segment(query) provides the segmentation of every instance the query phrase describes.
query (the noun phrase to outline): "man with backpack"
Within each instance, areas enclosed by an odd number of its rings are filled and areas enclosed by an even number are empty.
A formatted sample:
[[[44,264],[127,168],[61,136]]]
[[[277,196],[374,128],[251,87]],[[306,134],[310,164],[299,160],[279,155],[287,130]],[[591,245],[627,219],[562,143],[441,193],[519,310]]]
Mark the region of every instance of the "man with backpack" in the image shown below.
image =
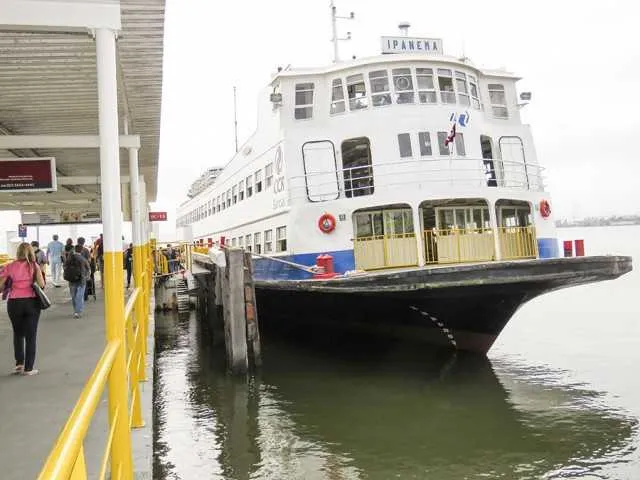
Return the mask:
[[[31,245],[34,251],[36,262],[40,267],[44,275],[45,272],[47,262],[48,263],[47,259],[47,255],[39,247],[39,241],[31,241]]]
[[[64,264],[64,273],[63,278],[69,282],[70,293],[74,311],[73,318],[80,318],[84,308],[84,296],[87,280],[90,278],[91,272],[89,263],[83,255],[84,246],[80,245],[76,245],[74,251],[69,254]]]

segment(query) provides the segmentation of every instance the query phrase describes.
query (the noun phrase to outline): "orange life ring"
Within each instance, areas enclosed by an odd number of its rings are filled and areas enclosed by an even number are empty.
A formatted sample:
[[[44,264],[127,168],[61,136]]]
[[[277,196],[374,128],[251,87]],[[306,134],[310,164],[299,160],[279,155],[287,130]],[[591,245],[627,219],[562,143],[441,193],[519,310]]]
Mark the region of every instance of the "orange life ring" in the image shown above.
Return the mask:
[[[550,216],[551,212],[551,208],[549,202],[546,200],[541,200],[539,206],[540,213],[543,218],[547,218]]]
[[[324,213],[318,220],[318,227],[323,233],[327,234],[332,232],[336,227],[336,220],[334,216],[328,213]]]

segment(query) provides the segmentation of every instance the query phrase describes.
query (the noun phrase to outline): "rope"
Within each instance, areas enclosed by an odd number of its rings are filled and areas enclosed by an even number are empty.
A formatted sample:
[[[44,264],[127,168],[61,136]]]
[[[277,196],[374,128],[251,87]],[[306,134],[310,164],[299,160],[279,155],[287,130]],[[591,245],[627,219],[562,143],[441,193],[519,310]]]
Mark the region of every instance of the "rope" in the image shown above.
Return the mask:
[[[322,273],[322,268],[315,266],[309,266],[296,263],[285,260],[275,257],[267,256],[251,252],[252,257],[257,257],[273,261],[282,263],[304,271],[308,273],[316,274],[317,273]],[[222,249],[230,247],[222,246]]]

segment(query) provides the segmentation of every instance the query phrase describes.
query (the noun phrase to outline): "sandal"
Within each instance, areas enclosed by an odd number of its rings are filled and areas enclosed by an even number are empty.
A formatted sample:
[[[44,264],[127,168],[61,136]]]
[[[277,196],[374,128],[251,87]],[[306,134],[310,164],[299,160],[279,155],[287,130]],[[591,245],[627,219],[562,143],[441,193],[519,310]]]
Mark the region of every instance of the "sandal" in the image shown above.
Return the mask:
[[[31,376],[36,375],[40,372],[36,369],[33,369],[29,371],[24,371],[22,374],[25,376]]]

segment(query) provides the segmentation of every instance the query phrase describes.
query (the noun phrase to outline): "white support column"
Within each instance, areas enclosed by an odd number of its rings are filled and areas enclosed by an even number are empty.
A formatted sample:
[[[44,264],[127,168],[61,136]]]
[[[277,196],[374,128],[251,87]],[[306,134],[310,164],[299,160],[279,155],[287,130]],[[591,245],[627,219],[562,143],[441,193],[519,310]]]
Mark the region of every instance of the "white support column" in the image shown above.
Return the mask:
[[[418,264],[419,266],[423,266],[426,264],[425,255],[425,250],[423,229],[422,220],[421,209],[419,205],[412,209],[413,221],[417,244]]]
[[[114,437],[111,452],[111,471],[120,472],[124,478],[133,478],[133,471],[129,419],[128,378],[126,368],[126,346],[123,286],[122,226],[119,145],[118,104],[116,62],[116,40],[115,31],[107,28],[99,28],[95,30],[96,40],[96,48],[99,119],[101,190],[102,207],[104,264],[102,275],[102,280],[105,290],[104,311],[107,343],[118,342],[118,347],[109,376],[108,391],[110,424],[114,425]]]
[[[138,247],[143,245],[143,232],[142,201],[140,194],[139,167],[138,164],[138,148],[131,148],[128,150],[129,158],[130,197],[132,220],[132,238],[134,247]]]
[[[491,201],[488,201],[488,205],[490,218],[491,227],[494,232],[494,244],[495,250],[496,260],[502,260],[501,246],[499,225],[497,215],[495,202]]]

